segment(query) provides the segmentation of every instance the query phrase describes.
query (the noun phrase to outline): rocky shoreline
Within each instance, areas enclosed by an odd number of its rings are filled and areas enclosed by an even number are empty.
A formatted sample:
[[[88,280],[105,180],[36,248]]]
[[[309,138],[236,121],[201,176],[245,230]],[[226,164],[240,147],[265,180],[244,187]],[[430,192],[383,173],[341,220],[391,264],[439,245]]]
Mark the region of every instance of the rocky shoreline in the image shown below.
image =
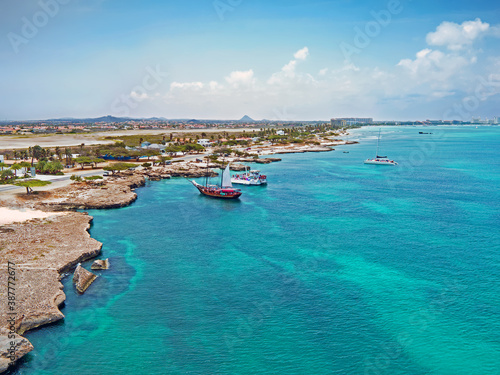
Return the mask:
[[[13,329],[18,335],[22,335],[27,331],[44,325],[53,323],[65,317],[58,308],[64,303],[66,296],[60,281],[65,273],[69,271],[77,264],[95,257],[100,253],[102,244],[91,238],[88,232],[92,218],[84,213],[71,212],[65,215],[53,216],[43,219],[35,219],[24,223],[5,225],[0,228],[2,232],[0,259],[0,285],[8,285],[8,274],[13,270],[15,279],[15,310],[10,310],[5,302],[1,304],[0,357],[0,372],[7,370],[8,366],[33,349],[31,343],[21,336],[16,336],[18,345],[12,358],[9,352],[10,343],[9,334]],[[1,293],[3,302],[8,299],[5,287]],[[7,323],[13,318],[11,326]],[[12,265],[8,271],[8,265]]]
[[[80,263],[96,257],[100,254],[102,244],[91,238],[88,232],[93,217],[73,210],[118,208],[128,206],[138,198],[134,189],[145,185],[146,179],[153,180],[168,179],[172,177],[196,178],[219,175],[213,171],[207,170],[206,164],[192,161],[160,167],[147,168],[119,173],[101,180],[76,182],[68,186],[28,196],[20,193],[15,201],[0,201],[0,205],[54,212],[69,211],[62,215],[30,220],[26,222],[0,226],[0,269],[0,283],[7,286],[8,280],[7,264],[16,264],[16,306],[15,323],[10,327],[8,323],[9,313],[6,303],[2,303],[0,331],[0,373],[5,371],[21,357],[33,350],[31,343],[21,335],[27,331],[65,318],[59,308],[67,298],[60,280]],[[247,169],[244,163],[256,163],[265,164],[281,161],[281,158],[232,158],[233,170],[240,171]],[[93,274],[78,266],[80,270],[75,275],[78,292],[84,292],[94,279]],[[333,151],[327,146],[315,147],[300,149],[274,149],[273,154]],[[0,294],[4,301],[8,301],[5,288]],[[10,355],[13,342],[15,344],[14,357]],[[212,168],[220,168],[220,164],[208,164]],[[15,332],[13,340],[9,339],[9,334],[13,334],[12,328]]]

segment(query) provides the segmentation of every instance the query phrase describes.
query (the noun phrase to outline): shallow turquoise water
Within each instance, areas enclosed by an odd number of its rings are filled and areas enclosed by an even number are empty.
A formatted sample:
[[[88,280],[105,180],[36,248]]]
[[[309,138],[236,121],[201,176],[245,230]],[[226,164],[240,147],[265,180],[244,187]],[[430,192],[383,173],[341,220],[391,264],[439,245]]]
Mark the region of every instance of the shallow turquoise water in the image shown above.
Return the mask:
[[[64,280],[67,297],[64,322],[27,334],[36,349],[11,373],[26,374],[343,374],[500,374],[500,157],[500,127],[398,128],[386,127],[382,129],[381,152],[401,163],[396,167],[363,165],[362,160],[375,155],[377,128],[356,130],[349,138],[362,141],[359,145],[341,146],[333,153],[284,155],[282,162],[260,167],[269,177],[268,187],[245,187],[240,201],[228,202],[202,197],[184,178],[151,183],[137,191],[139,200],[128,208],[107,211],[93,210],[92,236],[104,244],[102,258],[110,258],[111,270],[103,271],[84,296],[76,296],[70,278]],[[419,136],[418,131],[434,133]]]

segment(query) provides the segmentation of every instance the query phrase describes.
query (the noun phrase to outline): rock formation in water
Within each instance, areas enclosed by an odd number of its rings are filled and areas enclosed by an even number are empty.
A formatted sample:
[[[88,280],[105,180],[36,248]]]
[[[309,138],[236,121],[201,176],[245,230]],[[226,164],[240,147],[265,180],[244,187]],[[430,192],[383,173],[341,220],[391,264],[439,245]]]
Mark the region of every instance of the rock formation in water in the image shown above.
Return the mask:
[[[107,259],[103,260],[95,260],[92,265],[91,268],[93,270],[105,270],[109,269],[109,260]]]
[[[77,267],[75,270],[73,277],[73,282],[74,282],[79,293],[84,293],[90,285],[94,282],[97,277],[98,276],[94,274],[82,267],[79,263]]]

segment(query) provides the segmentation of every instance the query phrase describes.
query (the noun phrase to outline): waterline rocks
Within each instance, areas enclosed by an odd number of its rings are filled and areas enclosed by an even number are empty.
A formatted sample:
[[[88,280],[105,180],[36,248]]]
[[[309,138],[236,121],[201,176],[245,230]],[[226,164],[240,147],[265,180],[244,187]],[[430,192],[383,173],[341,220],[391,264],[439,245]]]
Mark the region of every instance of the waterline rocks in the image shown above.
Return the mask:
[[[82,264],[78,264],[77,268],[75,270],[73,278],[73,282],[74,282],[79,293],[84,293],[90,285],[94,282],[97,277],[98,276],[85,269],[80,265]]]
[[[95,260],[92,265],[91,268],[93,270],[105,270],[109,269],[109,260],[107,259],[103,260]]]
[[[246,166],[242,164],[231,164],[230,166],[230,170],[235,171],[244,171],[248,169],[248,166]]]
[[[4,328],[0,328],[0,373],[6,371],[10,365],[14,364],[15,362],[26,354],[33,350],[33,345],[25,338],[17,334],[12,334],[9,329]]]
[[[105,180],[105,184],[100,186],[84,183],[77,183],[53,191],[53,198],[47,200],[42,204],[53,208],[66,209],[103,209],[118,208],[128,206],[137,199],[137,194],[132,190],[145,185],[145,178],[141,174],[130,174],[118,174]]]
[[[6,286],[8,282],[7,264],[10,264],[16,279],[15,298],[15,321],[12,328],[8,321],[11,311],[7,309],[8,305],[4,303],[0,304],[0,371],[8,364],[5,359],[9,357],[8,349],[1,343],[8,339],[8,332],[13,328],[19,336],[30,330],[65,318],[59,309],[66,299],[61,280],[62,276],[79,263],[95,257],[100,253],[102,244],[91,237],[88,232],[93,217],[83,213],[70,212],[65,215],[52,216],[4,226],[0,238],[0,284]],[[16,360],[20,358],[32,349],[30,342],[20,336]]]

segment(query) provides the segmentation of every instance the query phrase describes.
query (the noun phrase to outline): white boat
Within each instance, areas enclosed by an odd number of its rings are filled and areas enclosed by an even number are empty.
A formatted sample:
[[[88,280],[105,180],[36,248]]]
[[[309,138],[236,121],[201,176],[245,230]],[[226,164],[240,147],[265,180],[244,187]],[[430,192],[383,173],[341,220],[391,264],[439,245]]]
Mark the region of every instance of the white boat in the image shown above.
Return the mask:
[[[238,184],[254,186],[260,185],[267,184],[267,176],[263,175],[260,174],[260,171],[256,170],[250,170],[245,173],[233,175],[231,179],[231,183]]]
[[[372,159],[368,159],[364,161],[364,164],[386,165],[398,165],[398,163],[393,160],[388,159],[387,156],[380,156],[378,155],[379,151],[380,135],[381,130],[379,128],[379,134],[377,144],[377,148],[376,157]]]
[[[391,160],[384,158],[375,158],[373,159],[368,159],[364,161],[365,164],[369,164],[386,165],[398,165],[398,163],[392,160]]]

